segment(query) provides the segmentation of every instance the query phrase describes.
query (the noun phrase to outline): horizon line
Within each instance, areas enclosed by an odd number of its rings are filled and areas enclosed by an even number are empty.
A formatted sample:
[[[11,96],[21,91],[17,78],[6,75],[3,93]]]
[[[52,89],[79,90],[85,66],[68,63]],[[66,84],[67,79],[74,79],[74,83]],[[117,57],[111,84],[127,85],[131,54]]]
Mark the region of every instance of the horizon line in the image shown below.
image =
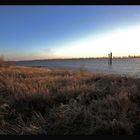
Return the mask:
[[[31,59],[17,60],[4,60],[7,62],[12,62],[25,61],[39,61],[52,60],[66,60],[79,59],[100,59],[104,58],[108,59],[108,56],[102,56],[100,57],[83,57],[75,58],[77,57],[71,58],[51,58],[37,59]],[[127,56],[112,56],[112,58],[140,58],[140,55],[129,55]]]

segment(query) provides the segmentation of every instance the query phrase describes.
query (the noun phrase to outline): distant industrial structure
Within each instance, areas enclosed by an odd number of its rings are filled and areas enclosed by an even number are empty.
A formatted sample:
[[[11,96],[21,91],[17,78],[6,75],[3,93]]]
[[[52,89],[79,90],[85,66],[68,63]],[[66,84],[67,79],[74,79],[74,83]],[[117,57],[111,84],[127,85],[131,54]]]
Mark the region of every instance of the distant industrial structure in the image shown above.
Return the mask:
[[[108,54],[108,64],[111,65],[112,65],[112,52]]]

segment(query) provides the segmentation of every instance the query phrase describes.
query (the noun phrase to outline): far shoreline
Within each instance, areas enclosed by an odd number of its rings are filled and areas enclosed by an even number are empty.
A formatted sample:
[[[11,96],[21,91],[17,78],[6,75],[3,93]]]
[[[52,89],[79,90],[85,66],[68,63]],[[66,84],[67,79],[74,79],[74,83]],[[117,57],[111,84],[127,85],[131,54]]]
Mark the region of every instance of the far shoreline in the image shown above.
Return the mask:
[[[24,59],[26,60],[8,60],[4,62],[27,62],[40,61],[54,61],[67,60],[88,60],[95,59],[93,60],[98,59],[108,59],[108,57],[91,57],[87,58],[59,58],[45,59],[30,59],[32,60],[26,59],[28,60]],[[117,57],[113,56],[112,59],[140,59],[140,57]]]

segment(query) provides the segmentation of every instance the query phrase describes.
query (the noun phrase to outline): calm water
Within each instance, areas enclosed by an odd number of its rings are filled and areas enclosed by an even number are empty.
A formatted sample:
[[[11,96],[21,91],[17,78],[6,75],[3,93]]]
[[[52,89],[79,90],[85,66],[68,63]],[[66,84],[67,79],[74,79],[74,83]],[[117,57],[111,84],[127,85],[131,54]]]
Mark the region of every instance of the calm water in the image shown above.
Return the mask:
[[[22,66],[41,66],[51,68],[61,68],[73,70],[77,69],[82,69],[90,71],[97,72],[109,73],[125,75],[129,76],[140,77],[140,58],[135,58],[133,59],[113,59],[112,64],[112,66],[109,66],[108,64],[108,60],[106,59],[92,59],[74,60],[55,60],[37,61],[24,61],[16,62],[17,65]]]

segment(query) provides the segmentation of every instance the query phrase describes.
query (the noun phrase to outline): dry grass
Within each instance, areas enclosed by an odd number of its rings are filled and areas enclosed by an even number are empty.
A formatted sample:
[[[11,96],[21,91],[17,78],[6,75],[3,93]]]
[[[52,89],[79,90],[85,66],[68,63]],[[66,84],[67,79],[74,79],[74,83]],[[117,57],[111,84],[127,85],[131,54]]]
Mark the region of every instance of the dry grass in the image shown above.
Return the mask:
[[[130,135],[140,134],[140,80],[131,78],[122,77],[115,75],[109,75],[97,74],[81,71],[52,70],[43,68],[22,67],[14,66],[8,67],[1,67],[0,70],[0,134],[13,134],[22,135],[29,134],[36,135],[41,134],[50,135],[54,135],[58,134],[63,135]]]

